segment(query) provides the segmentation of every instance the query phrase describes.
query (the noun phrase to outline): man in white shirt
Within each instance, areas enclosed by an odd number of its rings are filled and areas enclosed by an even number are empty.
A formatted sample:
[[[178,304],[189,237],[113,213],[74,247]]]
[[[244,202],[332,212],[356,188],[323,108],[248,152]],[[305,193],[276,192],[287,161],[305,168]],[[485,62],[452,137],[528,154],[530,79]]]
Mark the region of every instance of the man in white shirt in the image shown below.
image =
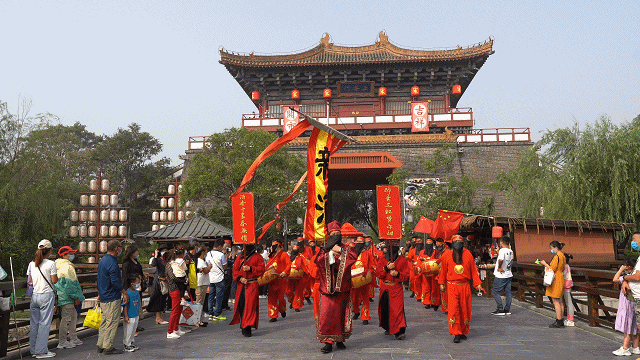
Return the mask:
[[[227,266],[226,255],[221,251],[225,243],[223,239],[217,239],[214,244],[213,250],[208,253],[206,257],[206,261],[209,266],[209,297],[208,301],[209,321],[213,321],[226,320],[226,317],[221,316],[225,285],[224,278],[224,270]]]
[[[511,315],[510,308],[512,300],[511,286],[513,274],[512,275],[513,252],[510,248],[508,236],[503,236],[499,242],[500,247],[495,265],[487,265],[483,268],[494,268],[494,281],[492,291],[497,307],[495,311],[490,314],[499,316]],[[500,295],[503,290],[505,295],[505,303],[503,307],[501,295]]]

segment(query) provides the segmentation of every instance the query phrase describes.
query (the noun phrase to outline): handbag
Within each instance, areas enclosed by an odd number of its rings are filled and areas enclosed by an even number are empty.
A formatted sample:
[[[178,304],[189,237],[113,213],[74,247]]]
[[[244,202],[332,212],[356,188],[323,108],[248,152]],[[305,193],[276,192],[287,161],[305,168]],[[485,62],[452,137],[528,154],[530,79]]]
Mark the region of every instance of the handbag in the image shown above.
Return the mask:
[[[33,295],[34,287],[33,282],[31,281],[27,281],[27,286],[25,294],[25,296],[30,297]]]
[[[160,287],[161,294],[163,295],[167,295],[169,293],[168,286],[167,282],[163,280],[158,279]]]
[[[552,271],[554,270],[549,269],[545,269],[545,271],[543,281],[543,285],[545,286],[549,286],[552,284],[555,277],[555,272]]]
[[[93,309],[89,309],[83,323],[83,326],[94,329],[99,329],[102,317],[101,315],[101,311],[98,305],[96,305]]]

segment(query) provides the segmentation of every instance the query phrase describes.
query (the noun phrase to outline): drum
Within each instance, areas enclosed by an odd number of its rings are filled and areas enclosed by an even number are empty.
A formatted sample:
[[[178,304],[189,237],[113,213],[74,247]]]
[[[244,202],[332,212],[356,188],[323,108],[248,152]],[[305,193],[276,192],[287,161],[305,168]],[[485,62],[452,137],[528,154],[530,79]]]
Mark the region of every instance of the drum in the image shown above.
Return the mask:
[[[352,276],[352,288],[356,289],[371,283],[373,278],[371,272],[367,272],[367,274],[365,275]]]
[[[425,276],[429,276],[439,272],[441,265],[434,260],[430,260],[422,263],[422,272]]]
[[[277,274],[274,268],[270,267],[262,276],[258,278],[258,281],[257,281],[260,286],[268,284],[280,276],[279,275],[278,272]]]
[[[304,273],[303,269],[291,268],[290,273],[288,278],[292,280],[296,280],[304,278],[303,277]]]
[[[422,271],[420,264],[416,262],[416,264],[415,262],[413,266],[414,274],[419,275]]]

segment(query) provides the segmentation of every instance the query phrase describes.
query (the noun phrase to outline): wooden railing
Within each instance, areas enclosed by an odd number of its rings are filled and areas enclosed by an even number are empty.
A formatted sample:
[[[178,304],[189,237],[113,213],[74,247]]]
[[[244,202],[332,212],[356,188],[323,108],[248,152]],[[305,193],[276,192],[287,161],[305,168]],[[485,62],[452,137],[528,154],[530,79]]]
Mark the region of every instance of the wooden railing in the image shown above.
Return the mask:
[[[615,330],[615,319],[617,311],[617,304],[620,292],[620,285],[612,282],[616,271],[594,269],[579,267],[572,267],[571,272],[574,285],[571,294],[571,299],[574,305],[576,319],[585,321],[592,327],[598,326],[610,328]],[[546,288],[543,284],[543,275],[544,267],[540,265],[515,263],[512,268],[513,273],[512,290],[513,297],[520,301],[532,303],[538,308],[545,308],[556,311],[549,297],[545,302],[545,294]],[[492,297],[491,292],[493,284],[493,270],[489,269],[483,283],[488,295]],[[604,302],[610,302],[615,306],[609,306]]]
[[[19,319],[14,323],[12,323],[13,318],[12,311],[2,311],[0,315],[0,358],[6,356],[8,351],[17,349],[19,342],[21,350],[29,347],[29,335],[22,337],[16,329],[20,329],[30,325],[30,319]],[[97,264],[75,264],[78,279],[82,288],[86,299],[97,298],[98,294],[96,286],[97,276]],[[30,305],[30,299],[21,299],[19,296],[16,300],[15,311],[29,311]],[[9,297],[13,290],[12,282],[0,282],[0,292],[3,297]],[[56,327],[50,331],[49,340],[58,337],[58,327],[60,316],[59,312],[55,315],[52,323]],[[87,306],[82,309],[81,316],[78,317],[77,327],[78,331],[89,330],[83,327],[83,317],[92,306]],[[15,283],[16,289],[27,289],[26,280],[22,280]],[[9,341],[9,332],[16,332],[16,339]],[[150,271],[150,265],[143,265],[145,273]],[[148,291],[143,293],[143,299],[148,299]],[[85,303],[91,303],[91,301],[85,301]]]

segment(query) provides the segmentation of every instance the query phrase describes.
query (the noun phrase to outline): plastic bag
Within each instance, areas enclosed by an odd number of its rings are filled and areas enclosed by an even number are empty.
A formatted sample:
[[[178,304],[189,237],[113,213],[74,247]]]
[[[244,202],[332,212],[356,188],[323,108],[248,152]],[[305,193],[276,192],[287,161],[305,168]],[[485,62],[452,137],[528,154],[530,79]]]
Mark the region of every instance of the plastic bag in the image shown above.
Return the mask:
[[[7,275],[6,271],[1,267],[3,266],[0,266],[0,280],[4,280],[7,276]]]
[[[196,303],[191,302],[184,306],[179,321],[179,326],[190,326],[195,327],[199,326],[202,314],[203,305]]]
[[[83,326],[95,329],[99,329],[101,321],[101,311],[98,305],[92,309],[89,309],[87,314],[84,320]]]

